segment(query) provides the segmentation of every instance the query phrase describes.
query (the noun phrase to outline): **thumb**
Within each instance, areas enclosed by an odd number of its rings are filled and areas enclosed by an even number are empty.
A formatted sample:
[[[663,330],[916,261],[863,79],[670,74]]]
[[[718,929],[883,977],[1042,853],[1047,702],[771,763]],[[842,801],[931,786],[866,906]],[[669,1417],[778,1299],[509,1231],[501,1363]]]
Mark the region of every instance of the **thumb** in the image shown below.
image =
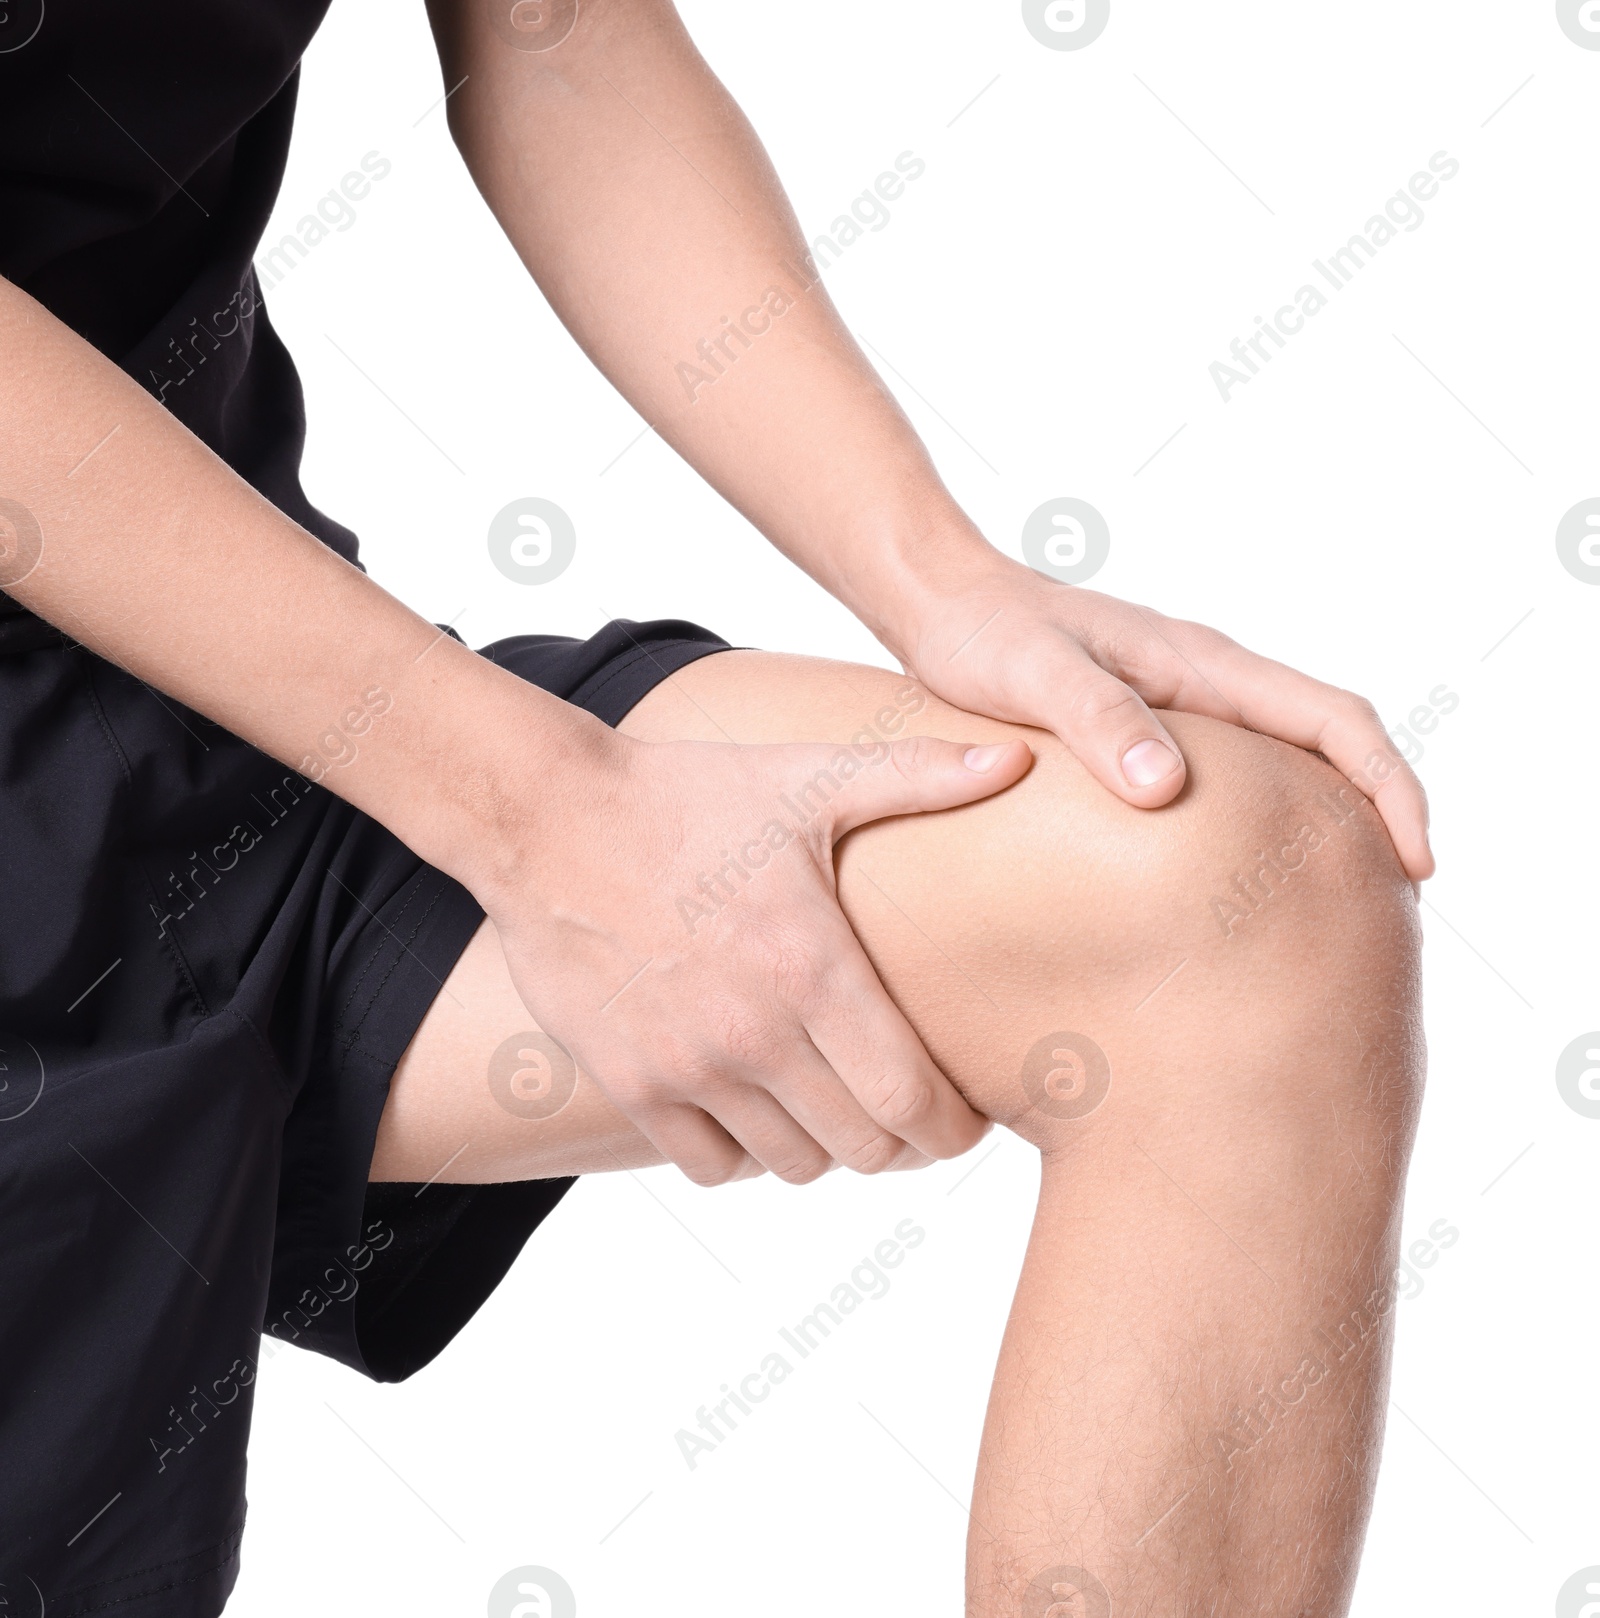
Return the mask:
[[[1013,784],[1026,773],[1034,758],[1030,748],[1020,741],[975,746],[918,735],[889,744],[880,758],[861,765],[830,805],[835,838],[870,821],[904,814],[955,807],[985,798]]]
[[[1034,721],[1054,731],[1086,768],[1114,794],[1136,807],[1155,808],[1172,801],[1185,782],[1186,769],[1180,749],[1139,695],[1084,653],[1071,658],[1051,685],[1057,699]]]

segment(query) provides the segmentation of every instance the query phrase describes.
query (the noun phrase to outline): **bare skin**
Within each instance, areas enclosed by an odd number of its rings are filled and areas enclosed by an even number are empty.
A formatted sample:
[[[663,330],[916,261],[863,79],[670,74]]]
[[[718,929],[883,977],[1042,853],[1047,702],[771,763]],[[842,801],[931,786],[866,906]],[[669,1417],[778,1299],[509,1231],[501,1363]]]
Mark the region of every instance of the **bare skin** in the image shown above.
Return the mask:
[[[1189,623],[1043,578],[992,547],[946,490],[913,430],[817,282],[742,341],[723,331],[805,254],[804,236],[759,141],[665,0],[431,1],[453,131],[472,176],[555,312],[639,413],[770,540],[857,615],[922,686],[874,671],[724,653],[684,671],[644,701],[619,734],[474,655],[297,528],[130,378],[15,285],[0,290],[0,588],[87,646],[349,800],[472,891],[489,916],[397,1073],[373,1176],[494,1180],[671,1161],[705,1184],[767,1170],[802,1183],[836,1162],[871,1171],[960,1154],[997,1121],[1042,1151],[1040,1210],[996,1381],[972,1515],[971,1614],[1117,1613],[1343,1613],[1376,1467],[1388,1342],[1385,1295],[1419,1076],[1412,879],[1431,873],[1423,795],[1368,704]],[[508,1053],[507,1095],[541,1108],[538,1030],[547,1025],[579,1059],[567,1104],[537,1120],[497,1103],[485,1075]],[[779,811],[866,729],[868,758],[792,823]],[[375,690],[385,717],[350,748],[339,727]],[[548,42],[516,31],[566,13],[576,25]],[[1113,1076],[1098,1107],[1074,1112],[1098,1084],[1095,1051]],[[707,343],[713,382],[684,384]],[[530,813],[527,782],[555,783]]]
[[[140,386],[18,288],[0,280],[0,498],[26,515],[0,521],[0,588],[98,653],[339,793],[470,889],[492,919],[524,1003],[559,1032],[641,1133],[696,1180],[712,1183],[760,1164],[791,1175],[828,1156],[862,1168],[965,1151],[983,1127],[874,976],[831,894],[833,838],[873,818],[966,803],[1010,785],[1028,766],[1021,746],[971,765],[963,739],[902,754],[893,770],[866,773],[806,830],[811,862],[786,861],[668,982],[653,967],[672,937],[641,925],[634,894],[664,871],[691,890],[728,839],[747,837],[750,807],[825,763],[781,748],[629,739],[473,655],[277,512]],[[806,246],[757,135],[699,55],[669,0],[491,6],[472,0],[431,4],[455,137],[475,181],[554,309],[629,401],[772,542],[838,596],[929,689],[966,709],[1048,730],[1121,802],[1152,811],[1183,790],[1182,747],[1151,706],[1201,713],[1320,750],[1376,805],[1411,876],[1431,872],[1423,794],[1368,703],[1245,650],[1215,631],[1047,579],[992,548],[946,490],[915,433],[816,282],[742,346],[723,331]],[[685,386],[678,356],[693,356],[715,332],[714,384]],[[385,717],[350,748],[338,727],[379,692]],[[561,782],[531,820],[523,788],[533,778]],[[205,612],[184,607],[204,579]]]
[[[807,264],[808,243],[757,132],[697,50],[670,0],[553,0],[541,5],[429,0],[454,137],[475,183],[545,296],[581,345],[645,419],[774,544],[839,598],[935,694],[963,709],[1052,731],[1112,794],[1147,809],[1169,803],[1184,785],[1183,751],[1153,708],[1199,712],[1321,751],[1378,806],[1406,870],[1418,880],[1432,872],[1423,791],[1364,700],[1249,652],[1215,631],[1083,589],[1064,589],[992,548],[943,484],[926,449]]]
[[[1184,795],[1155,817],[1117,801],[1052,737],[1022,732],[1037,761],[1021,784],[970,808],[876,822],[845,837],[837,855],[840,902],[882,979],[933,1057],[978,1113],[1017,1132],[1042,1152],[1041,1198],[993,1389],[973,1501],[967,1609],[972,1618],[1332,1616],[1347,1612],[1380,1451],[1399,1215],[1422,1077],[1415,897],[1375,813],[1314,756],[1204,717],[1162,715],[1190,763]],[[542,1095],[553,1071],[521,1038],[535,1031],[487,922],[440,995],[396,1074],[373,1162],[373,1178],[425,1180],[457,1152],[444,1178],[472,1182],[646,1165],[661,1158],[585,1073],[553,1117],[518,1118],[494,1097],[487,1073],[507,1045],[524,1095]],[[859,667],[733,651],[690,665],[643,700],[623,728],[646,742],[730,734],[742,742],[847,741],[870,729],[999,742],[1018,731],[947,707],[900,676]],[[770,869],[728,877],[720,911],[679,928],[686,952],[753,903]],[[653,882],[639,888],[639,905],[673,914],[683,891]],[[1107,1058],[1110,1086],[1099,1096],[1094,1047]],[[814,1159],[786,1166],[796,1180],[827,1167]]]

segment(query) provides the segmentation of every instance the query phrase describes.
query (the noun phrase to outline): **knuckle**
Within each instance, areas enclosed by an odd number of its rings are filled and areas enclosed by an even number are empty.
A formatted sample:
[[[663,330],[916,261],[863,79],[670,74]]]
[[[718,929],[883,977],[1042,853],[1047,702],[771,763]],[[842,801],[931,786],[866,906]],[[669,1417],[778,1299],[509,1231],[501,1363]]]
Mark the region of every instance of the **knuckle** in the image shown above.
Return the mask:
[[[907,1149],[904,1142],[887,1132],[880,1132],[851,1147],[841,1160],[853,1172],[864,1175],[877,1175],[896,1168]]]
[[[937,739],[924,735],[918,735],[897,740],[890,752],[897,775],[909,780],[914,780],[924,774],[935,764],[940,743]]]
[[[1382,720],[1376,707],[1370,700],[1359,694],[1346,691],[1341,693],[1341,702],[1348,720],[1361,727],[1383,730]]]
[[[1136,695],[1118,679],[1107,676],[1084,681],[1068,698],[1067,713],[1069,725],[1081,732],[1092,732],[1125,725],[1142,717],[1142,705]]]
[[[1174,620],[1151,614],[1160,632],[1143,636],[1136,647],[1130,646],[1118,670],[1146,696],[1148,702],[1157,707],[1173,707],[1182,694],[1201,687],[1210,695],[1211,675],[1220,673],[1228,654],[1239,651],[1236,641],[1205,625],[1184,620]]]
[[[1239,643],[1223,632],[1209,625],[1192,620],[1167,618],[1161,615],[1153,615],[1168,638],[1180,642],[1180,650],[1193,654],[1214,654],[1238,650]]]
[[[813,1148],[772,1160],[768,1165],[776,1177],[791,1185],[805,1185],[813,1182],[827,1172],[833,1160],[822,1148]]]
[[[903,1139],[908,1129],[914,1129],[931,1118],[936,1104],[932,1086],[924,1079],[910,1072],[883,1076],[869,1088],[867,1100],[872,1116],[895,1136]]]

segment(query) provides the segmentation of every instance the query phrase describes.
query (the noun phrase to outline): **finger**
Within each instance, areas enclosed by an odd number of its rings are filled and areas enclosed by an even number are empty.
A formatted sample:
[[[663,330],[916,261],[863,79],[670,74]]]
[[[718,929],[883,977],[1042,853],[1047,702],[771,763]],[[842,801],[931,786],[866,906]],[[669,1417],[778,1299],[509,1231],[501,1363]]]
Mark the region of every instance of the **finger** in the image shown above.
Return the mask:
[[[1017,782],[1032,764],[1032,751],[1021,741],[983,746],[970,746],[919,735],[888,744],[880,758],[864,763],[844,752],[843,757],[855,766],[828,804],[835,838],[860,825],[886,817],[955,807],[983,799]],[[840,750],[824,753],[817,749],[815,756],[827,758],[825,769],[831,780],[844,775]]]
[[[686,1103],[665,1103],[632,1112],[618,1100],[617,1104],[666,1159],[674,1164],[696,1185],[711,1187],[760,1175],[764,1168],[719,1123],[700,1108]]]
[[[704,1110],[754,1159],[772,1174],[790,1184],[808,1184],[832,1168],[834,1159],[827,1148],[777,1099],[764,1087],[766,1076],[762,1085],[730,1082],[698,1098]]]
[[[1425,789],[1408,762],[1397,751],[1372,706],[1363,699],[1342,692],[1348,707],[1344,713],[1336,710],[1316,748],[1375,804],[1408,876],[1417,884],[1433,875],[1436,868],[1428,833],[1429,811]]]
[[[898,1155],[885,1172],[905,1172],[914,1171],[930,1166],[933,1160],[914,1148],[902,1143],[901,1149]]]
[[[764,1076],[762,1082],[770,1085],[771,1094],[810,1137],[820,1143],[834,1163],[865,1175],[926,1165],[931,1159],[875,1121],[809,1040],[802,1040],[803,1047],[782,1074]]]
[[[1043,670],[1029,672],[1030,685],[1049,694],[1039,706],[1043,721],[1105,787],[1135,807],[1156,808],[1172,801],[1186,780],[1186,767],[1179,747],[1137,691],[1078,647],[1063,641],[1052,651]]]
[[[934,1063],[917,1035],[884,988],[860,944],[841,914],[837,929],[826,942],[827,970],[814,989],[802,1015],[813,1044],[872,1120],[931,1159],[944,1159],[965,1153],[984,1134],[988,1122],[972,1108]]]
[[[1363,699],[1218,637],[1220,644],[1208,659],[1204,674],[1194,672],[1232,705],[1237,722],[1323,755],[1376,805],[1407,874],[1414,882],[1428,879],[1436,869],[1428,838],[1429,815],[1426,794],[1419,779],[1395,747],[1374,707]],[[1190,707],[1181,692],[1174,706]]]

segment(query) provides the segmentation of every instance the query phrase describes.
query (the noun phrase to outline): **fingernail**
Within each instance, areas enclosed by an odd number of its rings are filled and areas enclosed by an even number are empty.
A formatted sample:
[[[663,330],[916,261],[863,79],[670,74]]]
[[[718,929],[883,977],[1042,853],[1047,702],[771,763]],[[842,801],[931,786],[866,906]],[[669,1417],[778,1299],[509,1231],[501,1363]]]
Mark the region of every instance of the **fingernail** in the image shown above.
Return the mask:
[[[982,747],[969,748],[964,755],[964,762],[967,768],[977,773],[988,773],[1007,750],[1007,743]]]
[[[1150,786],[1168,777],[1178,766],[1179,760],[1171,748],[1152,738],[1135,744],[1122,758],[1123,773],[1130,784],[1136,787]]]

